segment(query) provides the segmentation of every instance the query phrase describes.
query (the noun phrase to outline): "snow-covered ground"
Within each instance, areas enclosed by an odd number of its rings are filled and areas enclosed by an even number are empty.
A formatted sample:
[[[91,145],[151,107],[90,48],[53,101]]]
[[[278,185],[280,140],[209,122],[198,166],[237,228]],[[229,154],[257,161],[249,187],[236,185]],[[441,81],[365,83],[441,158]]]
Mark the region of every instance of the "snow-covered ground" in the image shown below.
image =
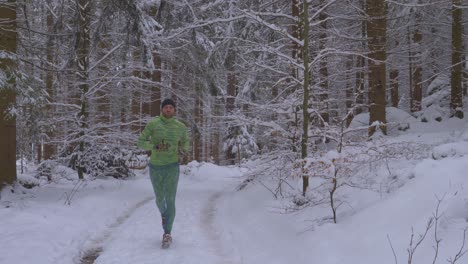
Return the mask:
[[[134,179],[125,181],[98,179],[85,182],[71,198],[76,181],[63,181],[28,190],[17,188],[14,194],[5,189],[2,193],[0,212],[0,263],[33,263],[37,264],[66,263],[80,263],[80,259],[90,252],[101,251],[99,258],[93,263],[229,263],[229,256],[223,254],[214,224],[217,202],[217,198],[233,189],[241,174],[241,170],[237,168],[224,168],[209,164],[201,164],[193,163],[191,167],[183,166],[179,184],[177,204],[177,215],[173,230],[173,248],[164,251],[159,247],[162,236],[161,220],[154,201],[154,196],[147,171],[138,172]]]
[[[293,213],[284,213],[281,206],[285,201],[275,200],[268,189],[254,181],[241,191],[236,190],[246,170],[235,167],[222,167],[205,163],[193,163],[182,167],[177,200],[177,214],[173,230],[174,243],[170,249],[163,251],[160,247],[162,231],[147,171],[140,171],[134,179],[123,181],[112,179],[99,179],[87,181],[72,195],[77,181],[61,179],[32,189],[15,188],[15,193],[6,188],[0,195],[0,263],[26,264],[81,263],[80,258],[95,250],[100,255],[93,263],[175,263],[222,263],[243,264],[266,263],[375,264],[408,263],[408,250],[415,247],[431,217],[437,216],[425,238],[415,250],[412,263],[433,263],[434,255],[438,254],[436,263],[446,263],[468,249],[468,245],[463,247],[464,231],[468,226],[468,126],[466,120],[451,120],[438,123],[411,123],[411,129],[404,131],[395,130],[390,139],[396,142],[419,142],[433,145],[427,158],[419,161],[396,161],[389,163],[389,167],[375,172],[377,180],[388,179],[384,174],[391,170],[398,184],[384,193],[356,188],[344,189],[348,201],[339,211],[337,224],[316,220],[330,215],[330,209],[325,206],[310,207]],[[454,263],[468,263],[468,254]],[[410,243],[412,231],[414,235],[412,247]]]

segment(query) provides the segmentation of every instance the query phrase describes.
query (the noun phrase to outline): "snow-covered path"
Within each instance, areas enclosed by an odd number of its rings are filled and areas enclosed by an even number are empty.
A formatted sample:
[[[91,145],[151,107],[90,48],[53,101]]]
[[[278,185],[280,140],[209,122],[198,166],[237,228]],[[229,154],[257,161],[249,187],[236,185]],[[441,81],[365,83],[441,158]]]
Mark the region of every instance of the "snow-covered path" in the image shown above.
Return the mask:
[[[212,164],[193,163],[189,166],[182,166],[176,203],[177,213],[173,229],[173,244],[170,249],[162,250],[160,244],[162,233],[159,213],[155,204],[153,192],[147,171],[139,171],[136,177],[123,182],[113,179],[97,179],[84,182],[77,186],[78,181],[59,178],[53,183],[29,190],[20,188],[14,192],[7,189],[0,194],[0,263],[34,264],[135,263],[203,263],[207,264],[228,263],[240,263],[232,258],[233,254],[228,251],[232,246],[220,237],[220,229],[216,226],[221,220],[217,218],[221,199],[230,193],[238,183],[242,172],[237,168],[220,167]],[[69,171],[71,179],[75,176],[75,172]]]
[[[235,182],[223,177],[211,178],[205,182],[188,178],[181,179],[178,190],[176,205],[176,218],[173,229],[173,243],[170,249],[160,249],[160,243],[162,236],[162,229],[160,223],[160,217],[153,199],[147,202],[139,208],[120,225],[111,230],[111,235],[103,242],[101,255],[93,262],[97,264],[136,263],[142,264],[149,263],[180,263],[193,264],[202,263],[207,264],[214,263],[235,263],[231,257],[224,253],[224,246],[218,235],[218,231],[213,223],[218,199],[223,191],[232,187]]]

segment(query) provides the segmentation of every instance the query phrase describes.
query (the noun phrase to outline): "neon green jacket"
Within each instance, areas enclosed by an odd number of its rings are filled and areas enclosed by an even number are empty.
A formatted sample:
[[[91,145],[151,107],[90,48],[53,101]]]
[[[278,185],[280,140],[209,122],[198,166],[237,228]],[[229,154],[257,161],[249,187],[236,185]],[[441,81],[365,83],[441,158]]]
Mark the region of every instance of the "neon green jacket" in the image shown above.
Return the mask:
[[[174,118],[166,118],[163,116],[159,116],[149,122],[144,129],[138,139],[137,146],[140,148],[151,152],[150,163],[157,166],[160,166],[178,162],[178,153],[179,151],[187,152],[189,148],[189,144],[186,125]]]

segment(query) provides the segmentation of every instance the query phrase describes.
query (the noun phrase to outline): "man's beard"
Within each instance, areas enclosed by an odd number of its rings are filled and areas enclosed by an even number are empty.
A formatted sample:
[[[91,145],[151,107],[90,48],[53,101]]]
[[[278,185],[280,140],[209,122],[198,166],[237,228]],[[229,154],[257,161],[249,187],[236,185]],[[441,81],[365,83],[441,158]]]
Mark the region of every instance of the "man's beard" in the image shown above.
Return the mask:
[[[167,114],[163,112],[164,113],[162,113],[165,118],[171,118],[176,114],[174,113],[169,113]]]

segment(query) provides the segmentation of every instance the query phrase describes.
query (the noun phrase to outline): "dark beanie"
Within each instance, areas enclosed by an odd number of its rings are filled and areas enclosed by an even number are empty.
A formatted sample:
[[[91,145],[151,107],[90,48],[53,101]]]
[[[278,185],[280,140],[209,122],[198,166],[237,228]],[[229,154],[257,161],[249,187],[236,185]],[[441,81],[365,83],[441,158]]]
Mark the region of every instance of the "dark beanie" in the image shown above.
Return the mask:
[[[175,106],[176,108],[175,103],[172,99],[168,98],[164,100],[163,101],[161,104],[161,108],[162,108],[167,105],[172,105],[175,109]]]

